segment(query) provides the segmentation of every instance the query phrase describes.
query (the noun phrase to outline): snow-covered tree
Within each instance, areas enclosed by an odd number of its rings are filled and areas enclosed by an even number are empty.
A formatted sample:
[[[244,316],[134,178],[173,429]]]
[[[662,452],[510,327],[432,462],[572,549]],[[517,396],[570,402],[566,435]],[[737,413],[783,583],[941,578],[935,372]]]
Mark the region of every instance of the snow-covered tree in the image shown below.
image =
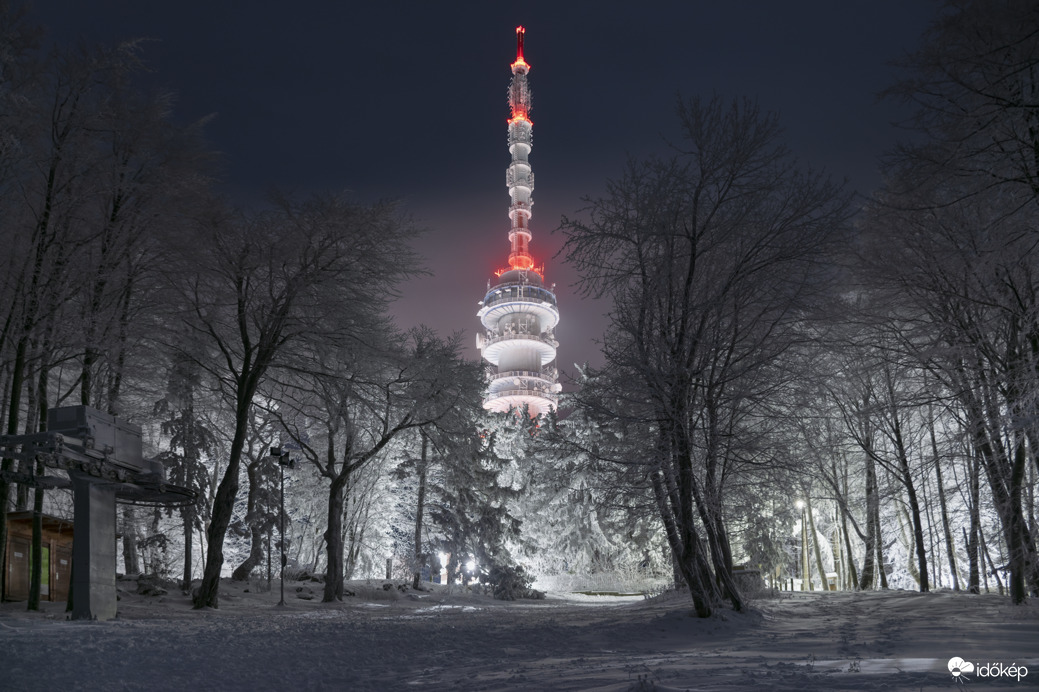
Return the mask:
[[[711,614],[715,579],[737,610],[743,602],[732,576],[732,558],[725,523],[724,486],[734,460],[729,444],[752,406],[775,385],[765,373],[771,363],[800,339],[798,328],[826,288],[820,262],[831,249],[848,214],[848,196],[821,175],[800,171],[781,141],[778,119],[748,102],[727,103],[717,99],[680,101],[678,114],[683,136],[671,158],[629,162],[621,179],[609,183],[605,197],[591,201],[589,222],[563,220],[564,254],[580,273],[582,289],[589,295],[612,297],[611,323],[604,340],[605,368],[589,381],[598,396],[582,397],[582,405],[595,406],[614,419],[642,422],[644,459],[674,555],[700,616]]]

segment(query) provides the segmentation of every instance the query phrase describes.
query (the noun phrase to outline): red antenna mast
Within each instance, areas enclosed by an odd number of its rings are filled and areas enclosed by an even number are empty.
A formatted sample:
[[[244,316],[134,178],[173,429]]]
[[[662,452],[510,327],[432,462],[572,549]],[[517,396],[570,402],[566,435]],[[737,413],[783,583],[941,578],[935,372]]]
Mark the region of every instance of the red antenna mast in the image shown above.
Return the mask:
[[[527,80],[529,68],[523,57],[523,45],[525,29],[519,25],[516,29],[517,37],[517,57],[511,68],[513,75],[509,91],[511,115],[509,122],[509,141],[513,162],[507,172],[507,181],[512,201],[509,214],[512,224],[509,236],[511,248],[508,265],[515,270],[530,270],[534,268],[534,259],[530,256],[528,247],[531,239],[529,224],[532,202],[530,198],[533,187],[533,177],[528,158],[532,143],[532,123],[529,116],[532,105],[531,95]]]

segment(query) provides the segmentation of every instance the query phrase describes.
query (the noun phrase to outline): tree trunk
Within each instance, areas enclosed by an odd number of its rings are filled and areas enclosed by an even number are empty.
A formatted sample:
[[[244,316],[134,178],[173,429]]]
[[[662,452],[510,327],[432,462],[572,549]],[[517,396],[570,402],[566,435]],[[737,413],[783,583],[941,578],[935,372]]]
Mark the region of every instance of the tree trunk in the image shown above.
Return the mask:
[[[223,543],[232,515],[238,488],[238,478],[251,406],[251,401],[254,388],[239,393],[236,417],[236,427],[230,450],[228,465],[215,495],[207,537],[208,541],[203,579],[193,599],[194,608],[218,607],[219,581],[224,561],[223,550]]]
[[[913,538],[917,560],[917,569],[919,576],[920,592],[929,592],[929,578],[927,556],[923,533],[920,509],[917,495],[908,468],[908,464],[903,464],[904,481],[907,489],[912,525]]]
[[[876,478],[873,479],[876,485],[877,500],[872,509],[872,520],[874,524],[875,542],[877,557],[877,568],[880,585],[882,589],[887,590],[888,586],[884,556],[883,536],[881,527],[879,501],[879,485]]]
[[[984,570],[985,576],[985,585],[986,593],[989,592],[987,575],[991,574],[997,584],[998,591],[1000,595],[1004,595],[1004,590],[1002,581],[999,576],[997,568],[989,552],[987,544],[984,537],[984,530],[979,530],[979,537],[983,559],[987,559],[988,569]]]
[[[1001,417],[993,396],[982,390],[978,393],[966,392],[961,395],[968,398],[968,417],[973,427],[972,434],[975,445],[985,466],[995,508],[1001,520],[1004,543],[1007,553],[1009,573],[1009,589],[1012,601],[1016,604],[1024,603],[1026,596],[1026,576],[1029,566],[1029,560],[1035,556],[1035,547],[1026,529],[1021,500],[1025,466],[1027,459],[1023,434],[1015,435],[1013,453],[1008,451],[1003,441]]]
[[[808,522],[811,529],[811,542],[814,547],[814,553],[817,569],[820,576],[822,588],[823,591],[828,590],[828,586],[826,574],[821,556],[821,551],[818,538],[818,533],[814,521],[813,513],[809,497],[809,493],[805,492],[806,502],[806,507]]]
[[[874,588],[875,577],[874,573],[877,544],[879,540],[876,530],[877,526],[874,520],[875,507],[879,503],[877,482],[874,461],[867,453],[865,460],[866,470],[866,533],[864,562],[859,587],[860,591]]]
[[[1025,484],[1026,490],[1026,501],[1025,512],[1028,519],[1028,532],[1034,550],[1036,537],[1039,536],[1039,526],[1036,515],[1035,492],[1037,481],[1037,473],[1034,465],[1029,467],[1027,475],[1031,476]],[[1039,597],[1039,558],[1032,552],[1032,597]],[[1039,463],[1039,450],[1034,446],[1039,442],[1038,435],[1029,435],[1029,446],[1033,451],[1033,456]]]
[[[811,569],[809,557],[809,541],[807,527],[807,518],[803,507],[800,513],[801,534],[799,559],[801,564],[802,585],[801,590],[814,591],[811,574]]]
[[[849,571],[844,561],[843,540],[841,529],[840,514],[840,509],[835,506],[833,520],[833,529],[831,535],[831,556],[833,561],[835,572],[837,573],[836,588],[840,590],[851,590],[849,576]]]
[[[981,577],[980,572],[984,569],[979,560],[980,552],[980,462],[976,454],[972,454],[968,465],[969,471],[970,533],[967,539],[969,567],[969,580],[968,591],[973,594],[980,594],[981,586]]]
[[[116,353],[114,358],[109,357],[112,361],[109,371],[109,378],[107,390],[108,404],[113,413],[118,412],[121,407],[121,390],[127,355],[127,344],[131,319],[130,314],[132,299],[135,292],[134,277],[128,276],[123,295],[118,325],[118,333],[116,343]]]
[[[1030,436],[1030,446],[1033,450],[1033,457],[1036,461],[1036,465],[1031,466],[1029,472],[1030,480],[1026,483],[1027,491],[1027,506],[1026,511],[1030,521],[1030,530],[1033,537],[1039,535],[1039,518],[1037,518],[1036,508],[1035,493],[1036,487],[1039,482],[1039,471],[1036,467],[1039,463],[1039,450],[1035,446],[1039,441],[1035,439],[1037,436]]]
[[[921,456],[921,463],[925,464],[925,470],[920,479],[920,496],[922,504],[922,510],[928,521],[928,542],[929,568],[928,572],[932,587],[943,588],[943,574],[942,561],[944,557],[944,553],[938,545],[937,533],[940,529],[939,521],[935,520],[935,513],[933,497],[930,493],[929,487],[932,480],[926,472],[926,463]]]
[[[932,453],[934,457],[937,488],[940,508],[940,513],[948,561],[950,569],[954,591],[960,591],[958,571],[956,560],[953,534],[950,525],[941,467],[941,460],[938,452],[933,417],[929,417],[930,438],[932,445]]]
[[[678,557],[672,549],[669,542],[668,549],[668,554],[670,558],[670,563],[672,568],[674,589],[678,590],[687,585],[686,584],[684,576],[678,562]]]
[[[1036,547],[1025,516],[1023,499],[1028,457],[1026,438],[1022,433],[1017,433],[1012,468],[1008,485],[1010,506],[1008,513],[1011,518],[1008,540],[1008,557],[1011,570],[1010,594],[1014,603],[1023,604],[1026,600],[1028,593],[1039,593],[1039,568]]]
[[[250,524],[250,551],[249,556],[232,572],[232,579],[236,581],[248,581],[253,570],[262,563],[264,552],[264,539],[267,533],[259,522]]]
[[[348,483],[349,473],[344,460],[344,468],[331,482],[329,492],[327,522],[325,535],[327,562],[323,602],[341,601],[343,597],[344,563],[342,528],[342,517],[344,502],[344,489]]]
[[[45,382],[46,378],[44,374],[45,368],[41,367],[37,386],[32,386],[29,382],[34,374],[27,364],[26,389],[26,414],[24,423],[22,427],[24,434],[31,434],[41,430],[38,423],[39,407],[39,382]],[[22,512],[28,510],[30,506],[30,486],[18,483],[15,504],[16,511]],[[25,474],[30,474],[35,470],[33,461],[23,459],[18,461],[18,472]],[[42,353],[39,343],[34,340],[30,345],[30,352]]]
[[[850,540],[847,523],[847,515],[844,504],[841,502],[838,508],[840,513],[842,533],[843,537],[849,576],[848,582],[850,590],[860,589],[859,580],[855,563],[854,554]],[[847,468],[845,465],[844,488],[844,496],[847,497]]]
[[[30,579],[30,592],[28,610],[39,610],[42,587],[42,520],[45,489],[37,486],[34,490],[33,510],[32,548],[33,556]],[[46,431],[48,407],[47,394],[49,379],[49,366],[46,355],[40,367],[32,410],[37,416],[33,426],[41,432]],[[50,354],[53,322],[49,322],[42,350],[44,354]],[[44,473],[43,462],[35,461],[35,473],[41,477]],[[50,556],[53,561],[57,556]]]
[[[194,505],[190,505],[181,510],[181,514],[183,522],[184,540],[184,557],[183,566],[182,589],[184,593],[190,593],[193,571],[193,545],[194,523],[195,516]]]
[[[707,451],[705,463],[705,487],[701,490],[695,476],[690,473],[690,483],[694,500],[697,505],[706,536],[714,568],[716,581],[721,588],[723,594],[732,604],[734,610],[739,611],[743,610],[743,600],[734,579],[731,553],[726,534],[721,509],[721,491],[716,471],[719,465],[719,442],[720,438],[718,405],[715,399],[718,393],[712,390],[708,396],[706,404],[707,422]],[[685,432],[682,428],[683,438],[678,450],[688,455],[688,443],[684,438]]]
[[[135,513],[132,505],[124,505],[122,515],[123,522],[122,541],[125,575],[137,574],[141,573],[137,544],[137,526]]]
[[[415,567],[412,588],[416,590],[420,589],[421,573],[421,568],[423,561],[421,534],[422,530],[425,494],[426,490],[427,456],[428,439],[425,431],[420,431],[421,439],[421,454],[420,458],[415,527],[414,536],[414,545]]]
[[[255,567],[259,565],[263,558],[263,542],[266,527],[259,500],[260,486],[258,475],[258,469],[265,457],[260,457],[245,464],[246,468],[248,484],[248,492],[246,521],[250,530],[250,551],[248,556],[232,573],[232,579],[236,581],[247,581]]]
[[[42,528],[44,490],[38,486],[34,491],[32,535],[32,553],[30,587],[27,609],[31,611],[38,611],[40,608],[42,572]],[[42,473],[42,464],[37,464],[37,472]]]
[[[705,501],[702,496],[695,478],[691,478],[691,483],[693,491],[693,498],[697,505],[698,511],[702,521],[714,569],[715,580],[722,590],[724,597],[731,601],[734,610],[740,611],[743,607],[742,598],[732,574],[732,563],[723,525],[718,508],[719,502],[715,500]]]
[[[903,438],[901,424],[895,404],[896,397],[889,370],[887,376],[888,393],[891,404],[891,414],[892,432],[895,445],[895,450],[901,473],[901,480],[906,489],[912,524],[913,539],[915,546],[919,587],[921,592],[929,592],[929,579],[926,546],[924,540],[920,506],[910,467],[907,450]]]
[[[664,487],[663,475],[659,470],[651,475],[655,498],[673,556],[675,565],[683,580],[688,586],[697,616],[703,618],[710,617],[712,610],[712,602],[706,585],[702,582],[700,572],[696,566],[697,546],[686,549],[674,520],[668,495]]]
[[[152,520],[149,532],[145,542],[149,549],[146,553],[145,567],[146,573],[154,575],[163,574],[166,570],[167,564],[165,556],[167,548],[165,535],[160,530],[160,524],[162,513],[160,507],[154,507],[152,511]]]
[[[907,536],[905,527],[910,522],[905,511],[901,506],[896,506],[896,515],[898,522],[899,533],[902,543],[904,543],[907,549],[907,555],[912,556],[916,548],[915,541],[915,534],[911,533]],[[918,566],[912,559],[907,559],[907,570],[912,578],[920,585],[920,574]]]

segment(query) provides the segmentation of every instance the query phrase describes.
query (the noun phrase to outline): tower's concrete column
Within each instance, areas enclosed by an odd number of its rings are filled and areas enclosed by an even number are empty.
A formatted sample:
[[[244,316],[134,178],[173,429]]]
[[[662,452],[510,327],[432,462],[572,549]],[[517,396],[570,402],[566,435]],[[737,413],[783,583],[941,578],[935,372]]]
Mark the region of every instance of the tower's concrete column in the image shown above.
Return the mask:
[[[76,472],[70,472],[74,497],[74,530],[72,576],[73,599],[72,620],[89,619],[107,620],[116,617],[117,603],[115,576],[116,550],[115,540],[116,514],[115,487],[94,477]]]

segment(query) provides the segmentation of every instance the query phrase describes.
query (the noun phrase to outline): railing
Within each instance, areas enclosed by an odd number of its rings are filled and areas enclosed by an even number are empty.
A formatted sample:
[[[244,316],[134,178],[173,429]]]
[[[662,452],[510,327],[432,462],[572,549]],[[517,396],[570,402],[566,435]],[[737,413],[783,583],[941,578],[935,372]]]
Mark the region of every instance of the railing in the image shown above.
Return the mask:
[[[555,377],[554,368],[550,373],[546,367],[546,371],[540,372],[520,370],[506,371],[499,372],[493,369],[488,372],[489,379],[493,380],[509,378],[535,378],[548,381],[554,381]]]
[[[547,289],[540,287],[513,283],[515,284],[505,284],[497,287],[488,293],[484,300],[484,307],[488,307],[505,302],[528,302],[544,304],[548,304],[556,309],[557,305],[555,294]]]
[[[556,383],[543,379],[536,379],[532,381],[528,379],[526,382],[517,382],[509,389],[518,390],[532,390],[536,392],[554,392],[556,387]]]
[[[511,396],[530,396],[549,400],[554,403],[558,403],[558,395],[555,393],[533,389],[511,389],[509,390],[504,390],[487,394],[486,399],[488,401],[495,399],[503,398]]]
[[[534,391],[548,394],[556,392],[557,386],[553,383],[541,380],[529,381],[515,384],[509,388],[512,390],[517,390],[521,389],[530,391]],[[506,391],[504,390],[495,390],[498,391]]]
[[[531,340],[546,344],[554,348],[558,347],[558,343],[552,334],[546,332],[545,334],[536,334],[516,332],[507,333],[493,334],[489,333],[486,338],[485,344],[490,345],[504,341],[517,340]]]

